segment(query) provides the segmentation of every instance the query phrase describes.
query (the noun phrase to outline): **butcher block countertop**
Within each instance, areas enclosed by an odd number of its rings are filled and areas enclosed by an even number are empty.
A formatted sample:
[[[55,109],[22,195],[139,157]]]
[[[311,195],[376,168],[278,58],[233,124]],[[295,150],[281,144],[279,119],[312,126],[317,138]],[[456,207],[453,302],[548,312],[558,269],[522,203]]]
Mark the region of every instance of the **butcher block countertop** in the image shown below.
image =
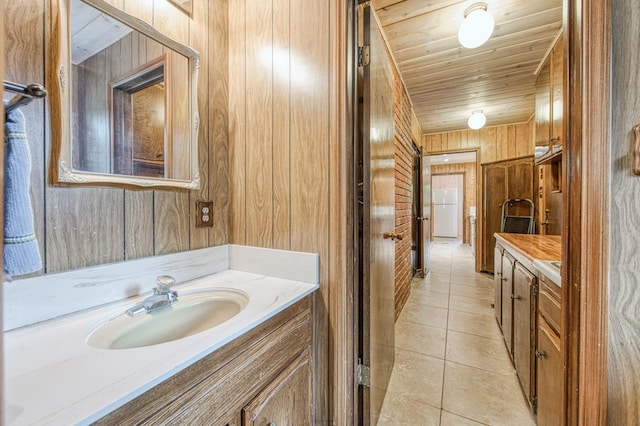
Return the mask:
[[[537,260],[548,260],[557,261],[561,259],[561,236],[555,235],[522,234],[504,233],[496,233],[495,237],[498,243],[508,248],[516,250],[530,262]]]

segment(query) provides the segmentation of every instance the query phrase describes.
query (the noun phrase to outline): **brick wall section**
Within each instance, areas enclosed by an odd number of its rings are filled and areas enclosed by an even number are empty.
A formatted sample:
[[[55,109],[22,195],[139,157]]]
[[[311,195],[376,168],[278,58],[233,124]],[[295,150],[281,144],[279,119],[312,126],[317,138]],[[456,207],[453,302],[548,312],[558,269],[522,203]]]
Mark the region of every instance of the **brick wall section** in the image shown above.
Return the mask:
[[[411,191],[413,160],[412,133],[412,105],[403,84],[394,66],[395,86],[395,209],[395,232],[404,236],[403,240],[397,240],[395,246],[395,318],[397,319],[405,304],[410,294],[412,270],[411,259],[411,246],[412,206]],[[422,141],[418,140],[415,144],[419,145]]]

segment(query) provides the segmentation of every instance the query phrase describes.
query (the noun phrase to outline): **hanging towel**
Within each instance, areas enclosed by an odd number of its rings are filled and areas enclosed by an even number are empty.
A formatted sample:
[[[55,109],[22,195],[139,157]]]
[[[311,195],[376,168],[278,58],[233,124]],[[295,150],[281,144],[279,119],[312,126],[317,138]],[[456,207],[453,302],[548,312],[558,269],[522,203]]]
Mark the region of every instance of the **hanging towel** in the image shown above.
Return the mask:
[[[29,190],[30,183],[31,157],[25,129],[24,116],[18,108],[6,114],[5,123],[4,218],[4,245],[3,262],[5,275],[20,275],[39,271],[42,267],[38,244],[34,232],[34,221]]]

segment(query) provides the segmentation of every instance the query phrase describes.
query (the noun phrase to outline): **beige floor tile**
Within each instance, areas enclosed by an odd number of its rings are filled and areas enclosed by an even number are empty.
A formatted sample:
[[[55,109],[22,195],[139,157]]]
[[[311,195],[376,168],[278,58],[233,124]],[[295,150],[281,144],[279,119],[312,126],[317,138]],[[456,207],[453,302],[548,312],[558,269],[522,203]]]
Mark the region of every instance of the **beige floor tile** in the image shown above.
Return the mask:
[[[446,350],[446,357],[447,361],[455,362],[461,364],[507,375],[514,375],[515,371],[512,365],[505,345],[502,340],[462,333],[452,330],[447,333]]]
[[[393,395],[400,395],[417,402],[435,407],[440,408],[442,395],[444,367],[444,360],[408,351],[397,349],[396,354],[395,365],[392,373],[387,392]]]
[[[442,410],[441,415],[440,426],[471,426],[484,425],[484,424],[450,413],[446,411]]]
[[[483,423],[493,425],[525,426],[536,425],[529,412],[517,379],[516,375],[505,375],[454,363],[446,362],[442,409],[451,413]]]
[[[503,340],[503,337],[495,317],[467,312],[461,311],[450,310],[449,313],[447,326],[449,330],[453,330],[469,334]]]
[[[494,287],[479,287],[467,285],[463,285],[451,283],[450,288],[450,294],[452,295],[461,296],[483,300],[494,301]]]
[[[449,299],[449,293],[445,291],[441,288],[440,291],[431,287],[424,287],[420,288],[413,286],[409,298],[410,301],[440,308],[448,309]]]
[[[444,308],[441,308],[421,303],[410,298],[405,305],[395,325],[402,321],[409,321],[415,323],[438,328],[446,329],[447,323],[448,309]]]
[[[380,417],[378,422],[378,426],[413,426],[417,425],[426,426],[440,426],[440,409],[417,401],[405,395],[392,392],[388,392],[386,396]]]
[[[443,328],[436,328],[408,321],[398,321],[396,324],[395,348],[410,351],[442,359],[444,360],[447,330]]]
[[[495,311],[493,307],[491,306],[491,302],[487,300],[478,300],[474,298],[465,297],[461,296],[457,296],[451,295],[449,305],[450,310],[455,310],[468,312],[490,316],[494,316]]]
[[[493,287],[494,283],[493,279],[486,278],[479,275],[473,277],[467,276],[459,275],[452,273],[449,281],[453,284],[465,285],[477,287]]]

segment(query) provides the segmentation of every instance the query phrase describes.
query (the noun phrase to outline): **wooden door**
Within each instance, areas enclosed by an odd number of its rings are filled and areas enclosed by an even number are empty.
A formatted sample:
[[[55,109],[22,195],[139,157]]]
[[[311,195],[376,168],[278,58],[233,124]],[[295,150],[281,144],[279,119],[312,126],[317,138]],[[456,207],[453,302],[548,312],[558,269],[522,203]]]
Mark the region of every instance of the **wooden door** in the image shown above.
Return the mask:
[[[305,351],[249,403],[242,411],[242,425],[248,426],[269,425],[288,426],[311,425],[311,379],[310,356],[309,351]]]
[[[560,338],[551,328],[543,318],[539,315],[537,328],[536,375],[537,419],[538,426],[554,426],[563,424],[563,401],[562,382],[561,378],[563,373],[561,352],[560,347]]]
[[[421,190],[422,194],[421,198],[422,202],[421,218],[422,220],[422,243],[423,273],[425,277],[430,269],[431,232],[431,210],[432,196],[431,161],[430,156],[426,155],[421,147],[421,187],[416,190]]]
[[[501,222],[501,204],[507,199],[506,184],[506,171],[504,167],[500,166],[485,166],[483,175],[484,189],[483,228],[484,244],[482,255],[482,271],[494,272],[494,249],[496,241],[493,233],[500,232]]]
[[[502,330],[505,341],[510,357],[513,357],[513,282],[513,271],[515,263],[515,259],[505,250],[502,256],[502,265],[501,269],[502,275]]]
[[[516,263],[513,275],[514,300],[513,305],[513,354],[514,364],[525,394],[528,400],[531,401],[533,393],[532,364],[534,362],[533,353],[532,336],[536,334],[532,326],[535,322],[535,309],[532,309],[535,305],[532,294],[535,284],[536,277],[519,263]]]
[[[361,410],[364,424],[376,424],[379,416],[394,362],[395,314],[394,264],[395,260],[395,206],[394,119],[394,79],[381,33],[369,5],[363,8],[363,35],[364,45],[369,46],[370,58],[363,71],[363,116],[362,120],[363,186],[363,207],[362,222],[363,242],[361,262],[362,266],[361,317],[361,356],[363,364],[370,367],[370,387],[361,387]]]

